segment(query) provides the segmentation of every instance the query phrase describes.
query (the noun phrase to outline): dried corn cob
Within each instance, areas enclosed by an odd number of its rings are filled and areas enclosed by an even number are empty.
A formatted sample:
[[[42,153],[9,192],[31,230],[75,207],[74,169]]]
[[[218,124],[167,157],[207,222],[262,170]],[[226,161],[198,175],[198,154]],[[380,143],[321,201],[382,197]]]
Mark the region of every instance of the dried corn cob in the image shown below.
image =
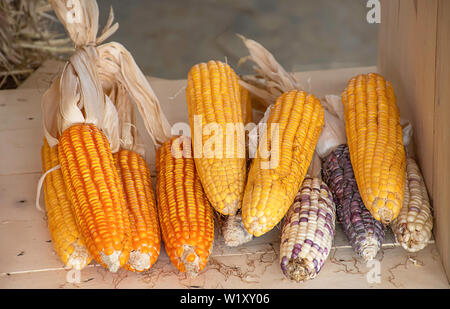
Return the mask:
[[[89,251],[95,260],[114,272],[126,263],[129,257],[130,247],[130,225],[120,180],[114,162],[109,143],[106,137],[94,124],[75,124],[64,131],[59,140],[58,149],[58,156],[64,181],[72,206],[73,211],[77,224]]]
[[[145,161],[141,155],[133,151],[122,149],[114,155],[115,161],[118,173],[122,181],[126,204],[130,220],[132,240],[132,250],[130,253],[130,257],[125,267],[130,270],[135,271],[143,271],[152,267],[158,258],[160,251],[160,247],[161,239],[155,198],[151,180],[150,171]]]
[[[283,218],[293,201],[306,173],[312,159],[313,153],[323,125],[324,111],[320,103],[314,96],[305,92],[293,90],[285,93],[279,97],[276,103],[271,110],[266,129],[259,144],[256,156],[251,165],[245,190],[242,207],[242,215],[244,224],[248,232],[258,237],[270,230]],[[264,154],[266,150],[270,151],[270,156]]]
[[[191,151],[191,142],[189,138],[172,138],[170,134],[170,126],[160,107],[159,101],[147,80],[135,63],[128,51],[119,44],[105,44],[100,50],[101,61],[105,66],[115,70],[106,73],[102,76],[117,76],[138,108],[146,129],[158,150],[156,156],[157,178],[157,207],[158,217],[166,251],[173,264],[181,271],[185,271],[190,275],[195,275],[205,267],[212,248],[214,234],[213,211],[202,188],[200,180],[196,171]],[[176,141],[182,141],[184,156],[174,157],[177,153]],[[188,147],[189,153],[185,154]]]
[[[116,166],[123,188],[126,205],[130,220],[131,232],[131,244],[132,248],[128,262],[124,267],[129,270],[140,272],[151,268],[159,256],[161,240],[155,197],[151,181],[150,171],[143,157],[144,151],[140,146],[139,135],[136,125],[134,109],[130,98],[129,93],[117,78],[117,74],[112,74],[107,69],[104,73],[104,68],[100,68],[99,71],[104,89],[115,106],[119,114],[120,150],[113,154]]]
[[[190,276],[194,276],[204,268],[212,250],[214,231],[213,210],[203,190],[192,158],[191,147],[191,140],[187,137],[174,137],[162,145],[157,151],[156,167],[157,171],[157,194],[159,218],[166,251],[174,265],[182,272],[187,272]]]
[[[54,248],[59,257],[65,266],[80,270],[90,263],[92,259],[88,252],[84,242],[78,229],[71,209],[70,201],[67,195],[61,170],[58,168],[48,173],[44,181],[44,192],[47,218],[48,226]],[[44,173],[59,165],[57,147],[50,147],[44,137],[44,144],[41,150],[43,171]]]
[[[323,180],[329,187],[336,203],[338,221],[342,222],[344,231],[352,246],[356,253],[361,256],[366,260],[370,260],[374,258],[381,247],[384,237],[384,227],[382,223],[374,218],[366,208],[361,199],[356,182],[351,164],[348,146],[344,144],[335,148],[323,161]]]
[[[330,190],[320,178],[311,177],[307,175],[304,180],[300,190],[297,194],[293,203],[288,212],[282,224],[280,255],[280,262],[283,273],[290,279],[301,282],[314,278],[320,271],[331,250],[335,231],[335,207]]]
[[[397,240],[405,250],[412,252],[416,252],[425,248],[431,237],[433,224],[432,211],[424,181],[417,163],[410,156],[406,160],[406,185],[403,206],[398,217],[392,222],[391,227]]]
[[[193,138],[195,166],[206,194],[214,209],[225,215],[234,215],[241,205],[246,176],[245,139],[238,80],[237,76],[230,66],[218,61],[210,61],[206,63],[201,63],[194,66],[189,72],[186,93],[190,124]],[[222,130],[214,135],[206,134],[204,128],[199,134],[195,134],[196,126],[196,117],[200,117],[202,126],[212,125],[215,131]],[[208,151],[206,147],[208,142],[212,141],[214,136],[219,137],[215,140],[214,150]],[[227,132],[227,124],[232,125],[237,134]]]
[[[78,1],[75,5],[67,5],[66,1],[49,1],[56,14],[65,27],[76,48],[63,70],[43,96],[42,104],[45,136],[51,147],[58,145],[58,157],[61,167],[61,171],[76,223],[89,252],[95,260],[113,272],[127,262],[131,248],[131,229],[121,183],[114,162],[112,152],[118,150],[118,120],[117,111],[103,90],[97,67],[99,56],[97,44],[103,41],[117,29],[118,25],[113,23],[113,14],[111,10],[107,23],[100,36],[96,37],[98,25],[98,7],[95,0]]]
[[[372,73],[367,75],[359,75],[351,79],[342,95],[342,99],[344,107],[346,131],[352,164],[361,196],[364,203],[367,208],[375,218],[387,224],[397,217],[402,206],[405,182],[405,153],[402,142],[402,129],[400,125],[400,118],[395,96],[392,85],[379,74]]]

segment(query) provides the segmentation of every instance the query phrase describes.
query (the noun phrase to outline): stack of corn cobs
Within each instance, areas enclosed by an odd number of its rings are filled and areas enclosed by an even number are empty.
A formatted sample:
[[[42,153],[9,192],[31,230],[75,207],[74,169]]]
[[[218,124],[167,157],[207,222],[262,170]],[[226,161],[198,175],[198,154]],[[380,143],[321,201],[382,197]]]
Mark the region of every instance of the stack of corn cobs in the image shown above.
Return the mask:
[[[48,225],[56,252],[66,266],[81,269],[94,260],[112,272],[122,268],[139,272],[150,269],[158,259],[162,240],[170,260],[181,271],[195,276],[205,267],[212,250],[216,223],[227,245],[238,246],[266,233],[281,223],[280,263],[282,272],[289,278],[299,282],[314,278],[320,271],[332,249],[336,223],[340,223],[355,252],[366,260],[374,259],[382,245],[385,225],[390,225],[401,247],[413,252],[424,248],[431,236],[432,212],[424,182],[418,166],[405,148],[399,114],[392,85],[379,74],[362,74],[351,79],[340,97],[328,95],[322,103],[314,94],[306,92],[292,74],[287,73],[263,47],[254,41],[243,38],[261,78],[240,79],[229,65],[216,60],[194,65],[187,76],[186,98],[193,140],[186,136],[171,136],[170,126],[150,85],[127,50],[116,42],[100,44],[118,28],[111,15],[101,35],[97,38],[98,8],[94,0],[79,1],[80,7],[71,7],[63,0],[51,0],[52,5],[77,48],[63,70],[44,95],[42,103],[45,135],[42,153],[44,194]],[[156,190],[155,194],[140,137],[149,134],[156,148]],[[246,137],[244,126],[252,121],[252,99],[268,107],[259,127],[260,135],[253,130]],[[138,132],[135,122],[135,107],[142,117],[147,132]],[[199,122],[212,130],[194,131]],[[227,124],[233,124],[236,131],[229,134]],[[81,23],[69,22],[75,16]],[[214,130],[227,133],[214,136]]]

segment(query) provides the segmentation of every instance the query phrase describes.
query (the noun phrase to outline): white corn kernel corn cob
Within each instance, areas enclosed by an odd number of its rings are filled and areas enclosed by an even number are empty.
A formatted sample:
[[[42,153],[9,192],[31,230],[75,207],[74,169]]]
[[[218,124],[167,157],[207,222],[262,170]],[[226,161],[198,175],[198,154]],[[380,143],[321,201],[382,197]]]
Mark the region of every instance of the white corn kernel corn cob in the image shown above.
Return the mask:
[[[406,179],[404,200],[402,208],[398,217],[392,222],[391,227],[397,240],[405,250],[412,252],[416,252],[425,248],[432,235],[433,220],[432,211],[424,181],[417,163],[409,156],[406,161]]]
[[[331,249],[335,231],[335,205],[330,191],[326,184],[319,178],[308,176],[307,174],[298,193],[283,222],[282,229],[280,256],[280,262],[283,273],[290,279],[301,282],[314,278],[319,272],[328,256]]]

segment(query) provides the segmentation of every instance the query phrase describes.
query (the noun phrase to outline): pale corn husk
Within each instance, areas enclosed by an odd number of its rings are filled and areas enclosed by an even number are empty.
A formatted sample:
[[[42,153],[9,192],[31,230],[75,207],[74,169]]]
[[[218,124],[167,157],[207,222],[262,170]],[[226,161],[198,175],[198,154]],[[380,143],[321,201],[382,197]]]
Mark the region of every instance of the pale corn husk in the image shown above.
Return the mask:
[[[135,115],[134,106],[128,93],[126,89],[121,85],[117,85],[110,95],[111,99],[115,104],[119,117],[119,130],[120,148],[132,151],[138,153],[142,156],[145,154],[144,147],[141,141],[139,133],[136,126],[136,122]]]
[[[324,117],[324,123],[322,131],[316,146],[316,152],[322,159],[329,155],[337,146],[347,143],[345,130],[345,126],[343,110],[343,106],[340,97],[335,95],[325,95],[325,101],[322,102],[325,110]]]
[[[159,101],[145,76],[135,62],[131,54],[126,50],[124,46],[116,42],[111,42],[98,47],[99,56],[97,64],[99,68],[100,74],[108,74],[114,76],[117,80],[126,90],[133,101],[136,105],[143,119],[144,124],[155,146],[158,147],[171,138],[170,125],[167,119],[161,109]]]
[[[87,48],[79,49],[69,60],[60,76],[54,80],[51,86],[43,95],[42,102],[44,134],[50,146],[52,147],[58,144],[58,140],[64,130],[73,125],[79,123],[83,123],[94,124],[104,132],[110,143],[112,151],[117,151],[119,146],[118,133],[118,117],[117,112],[112,103],[104,93],[96,71],[93,56],[95,56],[95,51],[92,46]]]
[[[272,54],[260,44],[254,40],[248,39],[241,35],[238,35],[243,41],[249,52],[249,56],[245,57],[240,60],[240,64],[248,59],[255,62],[254,70],[258,74],[260,78],[253,76],[244,76],[240,82],[241,85],[246,88],[254,95],[260,98],[269,104],[274,104],[277,98],[286,91],[293,90],[300,90],[304,88],[295,77],[292,73],[288,73],[276,60]]]
[[[43,95],[42,102],[44,133],[50,146],[55,146],[58,142],[59,137],[65,129],[76,123],[85,123],[94,124],[104,132],[110,142],[112,151],[117,151],[119,146],[118,119],[117,112],[111,101],[104,93],[96,65],[98,54],[95,44],[100,40],[96,38],[98,27],[98,6],[94,0],[81,0],[73,3],[68,0],[51,0],[50,2],[56,14],[65,27],[76,48],[74,53],[66,64],[61,75],[56,78],[50,87]],[[107,24],[100,37],[102,41],[117,29],[118,25],[112,25],[112,10]]]

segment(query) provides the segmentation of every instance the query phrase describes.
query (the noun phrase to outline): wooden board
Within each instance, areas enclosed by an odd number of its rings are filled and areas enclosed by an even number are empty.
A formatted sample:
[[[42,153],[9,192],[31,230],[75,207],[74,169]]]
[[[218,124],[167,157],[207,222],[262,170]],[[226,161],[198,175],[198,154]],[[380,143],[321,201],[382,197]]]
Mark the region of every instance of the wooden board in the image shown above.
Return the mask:
[[[236,248],[227,248],[217,232],[211,260],[203,273],[195,279],[187,279],[176,271],[163,250],[154,268],[142,275],[121,271],[117,274],[110,274],[94,263],[81,272],[81,283],[75,285],[67,282],[67,273],[53,251],[44,215],[35,209],[36,184],[40,174],[40,149],[42,142],[40,99],[44,89],[0,91],[0,102],[2,110],[0,121],[0,142],[3,158],[0,164],[0,245],[2,252],[0,259],[0,288],[25,287],[80,287],[84,288],[101,287],[111,288],[117,286],[121,287],[146,288],[151,287],[168,288],[192,286],[206,287],[283,288],[386,287],[448,287],[433,241],[422,253],[410,255],[395,244],[392,233],[387,233],[384,246],[384,254],[380,253],[377,258],[381,263],[382,281],[376,284],[369,284],[365,278],[369,268],[353,253],[339,225],[334,241],[333,252],[318,278],[301,285],[286,281],[279,268],[279,229],[275,228],[269,233],[243,246]],[[340,94],[350,76],[361,73],[375,71],[374,67],[306,72],[297,75],[300,80],[310,85],[312,91],[320,97],[326,94]],[[153,88],[161,101],[163,110],[168,116],[170,123],[187,122],[187,111],[184,99],[184,80],[172,81],[150,78]],[[146,158],[154,175],[154,151],[148,139]],[[423,266],[414,266],[406,260],[412,255]],[[419,275],[424,278],[419,283],[411,279]],[[21,104],[27,104],[28,108],[24,108]]]
[[[214,257],[210,259],[208,266],[195,278],[191,279],[180,273],[176,269],[168,260],[159,260],[150,271],[138,274],[122,270],[115,274],[110,273],[100,266],[91,265],[79,273],[79,283],[75,282],[78,274],[62,269],[51,269],[7,275],[0,275],[0,288],[134,288],[159,288],[163,289],[204,288],[223,288],[227,289],[246,288],[260,289],[265,288],[305,289],[314,288],[351,288],[355,289],[380,288],[384,289],[403,288],[435,288],[448,289],[448,285],[434,244],[429,246],[421,252],[410,255],[399,248],[385,249],[383,255],[379,258],[381,262],[379,282],[368,282],[367,277],[371,277],[369,272],[375,268],[368,266],[359,259],[354,257],[351,249],[344,249],[332,250],[329,258],[318,276],[313,280],[299,284],[285,279],[280,270],[278,262],[278,244],[274,243],[274,250],[264,253]]]
[[[450,280],[450,182],[449,178],[450,168],[450,1],[444,0],[440,0],[438,4],[437,44],[436,59],[436,84],[434,130],[434,158],[433,163],[434,179],[433,196],[435,211],[435,234],[437,242],[449,280]]]
[[[386,79],[392,82],[399,105],[402,117],[412,121],[414,128],[414,140],[416,145],[420,145],[415,152],[423,172],[428,191],[432,192],[433,188],[432,164],[433,160],[433,142],[434,100],[436,33],[437,0],[386,0],[381,2],[381,22],[379,27],[378,54],[378,69],[384,75]]]
[[[448,160],[450,152],[449,147],[450,115],[449,104],[449,75],[450,49],[449,45],[450,35],[450,12],[449,1],[443,0],[383,0],[382,4],[381,21],[379,32],[378,69],[393,84],[400,108],[402,117],[411,119],[414,129],[415,153],[424,176],[428,191],[434,207],[435,223],[434,234],[438,240],[437,244],[442,256],[447,275],[450,281],[450,203],[448,174],[450,170]]]

